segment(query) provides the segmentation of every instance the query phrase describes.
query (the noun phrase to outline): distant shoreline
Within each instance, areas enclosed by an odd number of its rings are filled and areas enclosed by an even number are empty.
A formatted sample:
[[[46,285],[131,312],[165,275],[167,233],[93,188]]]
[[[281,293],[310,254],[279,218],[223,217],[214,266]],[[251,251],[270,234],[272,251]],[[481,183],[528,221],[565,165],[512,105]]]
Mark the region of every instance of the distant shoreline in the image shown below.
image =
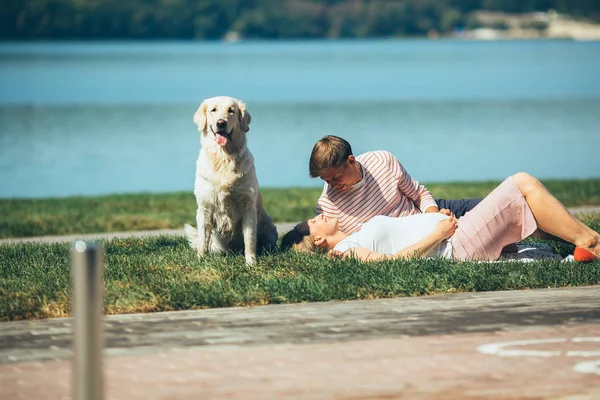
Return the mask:
[[[165,44],[172,43],[185,43],[194,44],[199,43],[232,45],[233,46],[248,43],[282,43],[341,42],[352,43],[384,41],[423,41],[435,43],[436,42],[502,42],[537,41],[541,42],[546,41],[591,42],[600,42],[600,35],[597,39],[585,40],[580,40],[569,37],[509,37],[485,38],[463,37],[446,36],[432,39],[423,35],[419,36],[385,37],[353,38],[284,38],[276,39],[260,38],[244,39],[234,42],[228,42],[223,40],[213,39],[199,39],[139,38],[99,38],[37,39],[30,39],[26,38],[5,40],[0,38],[0,45],[9,44],[22,44],[29,43],[34,44],[91,43],[118,43],[125,44],[130,43],[134,44],[146,43],[150,44],[155,43]]]
[[[13,42],[125,42],[129,41],[142,42],[199,42],[222,43],[265,42],[324,41],[402,40],[413,39],[445,40],[449,39],[458,40],[490,41],[513,40],[563,40],[586,41],[600,41],[600,23],[583,19],[576,19],[567,14],[560,14],[552,10],[545,12],[511,13],[496,11],[479,10],[471,13],[471,27],[465,27],[459,26],[447,31],[438,32],[434,27],[425,32],[401,35],[395,34],[390,35],[350,36],[345,37],[339,36],[317,36],[311,37],[303,36],[299,37],[287,36],[272,37],[246,36],[234,30],[227,32],[222,36],[208,39],[188,37],[170,38],[166,36],[144,37],[134,35],[109,37],[99,35],[95,37],[72,36],[50,38],[49,36],[28,38],[22,37],[0,38],[0,43]]]

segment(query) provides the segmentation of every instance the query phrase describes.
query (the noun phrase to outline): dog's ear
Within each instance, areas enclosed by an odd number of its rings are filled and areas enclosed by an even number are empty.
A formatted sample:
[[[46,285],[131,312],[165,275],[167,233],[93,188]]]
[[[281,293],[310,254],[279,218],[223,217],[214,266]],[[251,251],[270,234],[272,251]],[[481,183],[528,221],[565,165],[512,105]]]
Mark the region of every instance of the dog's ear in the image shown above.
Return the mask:
[[[198,130],[202,132],[206,130],[207,126],[207,120],[206,115],[207,105],[206,101],[203,101],[194,115],[193,119],[197,126],[198,126]]]
[[[243,102],[238,100],[237,102],[240,113],[239,116],[240,127],[244,132],[248,132],[249,130],[249,125],[251,121],[251,116],[249,112],[248,112],[246,108],[246,104]]]

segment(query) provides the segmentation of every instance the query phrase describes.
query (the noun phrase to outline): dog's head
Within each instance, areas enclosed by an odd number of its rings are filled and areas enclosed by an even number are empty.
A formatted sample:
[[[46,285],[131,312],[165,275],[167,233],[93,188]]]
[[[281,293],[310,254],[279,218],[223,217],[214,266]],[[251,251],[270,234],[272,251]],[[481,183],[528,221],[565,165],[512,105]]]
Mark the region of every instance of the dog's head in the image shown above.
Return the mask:
[[[221,147],[225,147],[228,143],[239,141],[239,137],[249,131],[249,125],[251,121],[251,117],[249,113],[246,109],[246,105],[242,101],[229,97],[223,96],[219,96],[204,100],[194,115],[194,121],[205,138],[209,139],[213,139],[216,144]]]

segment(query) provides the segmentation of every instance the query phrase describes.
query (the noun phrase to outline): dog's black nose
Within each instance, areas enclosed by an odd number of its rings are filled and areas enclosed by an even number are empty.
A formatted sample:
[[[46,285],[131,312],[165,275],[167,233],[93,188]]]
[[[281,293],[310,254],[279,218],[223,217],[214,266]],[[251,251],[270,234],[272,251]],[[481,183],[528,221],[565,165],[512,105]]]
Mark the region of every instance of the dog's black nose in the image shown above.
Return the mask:
[[[227,122],[225,120],[221,119],[219,119],[216,123],[216,125],[218,129],[222,129],[226,128]]]

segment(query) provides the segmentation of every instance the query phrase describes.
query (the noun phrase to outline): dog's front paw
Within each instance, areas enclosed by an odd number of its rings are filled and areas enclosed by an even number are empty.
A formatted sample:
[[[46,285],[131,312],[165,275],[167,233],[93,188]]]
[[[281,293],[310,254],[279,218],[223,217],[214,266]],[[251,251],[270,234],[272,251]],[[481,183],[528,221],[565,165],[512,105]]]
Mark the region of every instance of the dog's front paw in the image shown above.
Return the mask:
[[[195,250],[197,255],[200,259],[204,259],[207,256],[208,252],[206,248],[199,248]]]
[[[256,263],[256,255],[250,254],[252,255],[246,255],[245,257],[247,266],[248,265],[255,265]]]

